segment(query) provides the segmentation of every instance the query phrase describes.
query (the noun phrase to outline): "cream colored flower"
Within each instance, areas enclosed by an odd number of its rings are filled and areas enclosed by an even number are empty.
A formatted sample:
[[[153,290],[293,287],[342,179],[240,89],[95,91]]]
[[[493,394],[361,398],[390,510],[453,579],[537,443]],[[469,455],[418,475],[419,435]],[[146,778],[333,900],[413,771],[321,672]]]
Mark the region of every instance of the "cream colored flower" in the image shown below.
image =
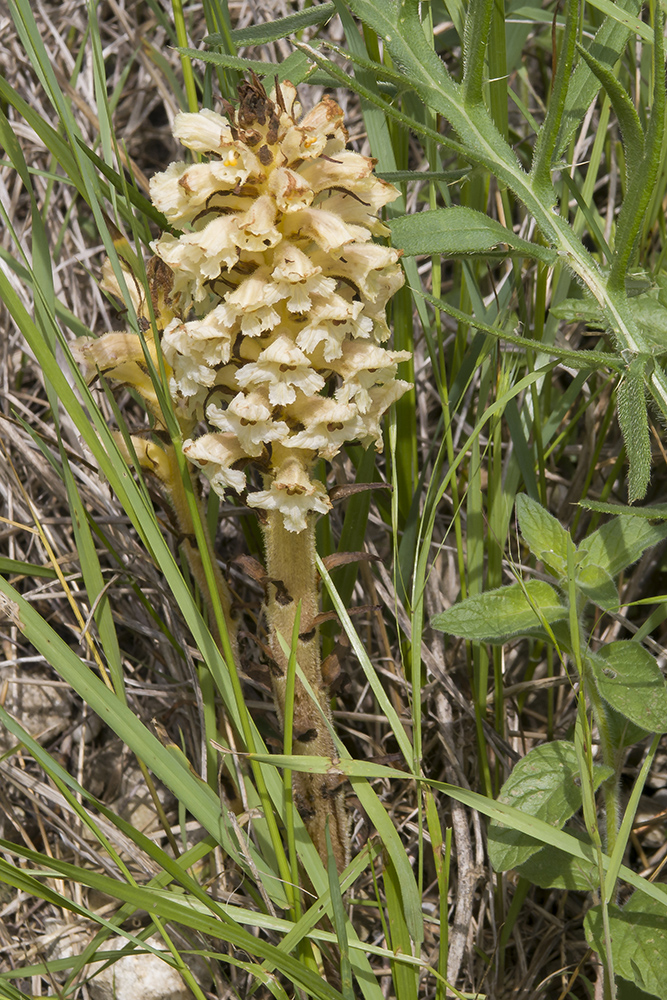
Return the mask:
[[[195,113],[178,113],[174,119],[173,134],[183,145],[192,150],[203,153],[214,152],[219,153],[233,142],[231,129],[227,119],[208,109],[202,109]]]
[[[308,358],[294,343],[288,335],[282,333],[260,354],[256,363],[247,364],[236,373],[236,381],[243,388],[250,386],[254,387],[264,384],[268,386],[269,402],[275,406],[285,405],[295,401],[297,388],[306,395],[316,395],[325,385],[325,379],[313,369]]]
[[[342,358],[331,363],[332,370],[341,376],[343,383],[336,391],[336,399],[342,403],[350,403],[353,399],[362,415],[366,413],[374,406],[370,391],[373,386],[385,384],[395,379],[398,363],[410,360],[411,356],[410,352],[396,352],[388,351],[372,343],[357,340],[345,342],[342,346]]]
[[[372,160],[344,148],[347,137],[340,107],[328,96],[301,119],[294,86],[284,83],[268,96],[256,79],[239,88],[240,106],[225,118],[210,111],[176,116],[174,134],[191,149],[206,155],[201,163],[173,165],[153,178],[150,189],[156,206],[183,230],[180,235],[164,234],[154,243],[155,252],[173,272],[173,296],[181,313],[164,333],[164,353],[170,367],[173,398],[194,417],[205,420],[209,432],[189,443],[187,452],[219,492],[240,482],[239,459],[222,452],[233,438],[247,459],[259,462],[266,489],[248,495],[248,505],[281,512],[289,531],[305,530],[308,514],[323,513],[330,507],[324,486],[310,476],[317,458],[331,460],[348,440],[381,445],[380,419],[387,408],[408,386],[395,380],[397,365],[408,356],[378,347],[389,335],[385,314],[386,301],[403,283],[398,251],[372,242],[373,237],[388,233],[377,214],[398,195],[392,186],[374,176]]]
[[[269,489],[250,494],[247,499],[249,506],[269,511],[279,511],[283,516],[285,528],[291,532],[300,532],[306,529],[308,514],[325,514],[331,509],[332,505],[324,485],[318,481],[310,479],[299,457],[288,455],[279,467]]]
[[[397,264],[401,255],[401,251],[371,243],[365,243],[360,245],[349,245],[333,258],[329,255],[315,252],[311,257],[312,263],[322,267],[323,272],[349,281],[358,288],[362,296],[376,307],[384,309],[386,303],[404,283],[403,275]]]
[[[214,310],[201,321],[195,320],[184,323],[175,320],[166,328],[163,338],[163,349],[166,358],[173,370],[172,381],[182,396],[196,396],[202,388],[209,388],[216,383],[218,367],[229,361],[231,349],[231,336],[217,320],[219,314]]]
[[[377,450],[381,451],[383,446],[381,421],[389,407],[413,387],[407,381],[395,380],[380,386],[376,386],[369,390],[370,402],[369,408],[364,415],[364,434],[360,436],[360,443],[367,448],[373,443]]]
[[[260,390],[248,394],[238,393],[225,408],[213,403],[208,404],[206,415],[210,424],[221,430],[235,435],[246,455],[257,458],[264,453],[266,443],[286,440],[290,429],[285,421],[273,419],[273,411],[266,396]]]
[[[341,356],[343,342],[349,338],[367,338],[375,329],[373,319],[365,315],[363,304],[359,299],[350,301],[342,295],[335,294],[328,297],[325,301],[319,302],[310,310],[307,323],[299,332],[296,339],[297,346],[310,355],[314,353],[320,344],[324,361],[328,363]]]
[[[171,222],[180,223],[192,221],[204,210],[210,210],[216,206],[216,197],[220,192],[221,186],[233,188],[241,185],[248,179],[250,172],[241,156],[235,154],[222,161],[189,165],[182,163],[172,163],[165,172],[154,176],[150,183],[150,192],[153,203]],[[229,195],[226,207],[237,209],[247,209],[246,200]]]
[[[233,464],[246,458],[245,452],[234,435],[210,433],[202,436],[196,440],[185,440],[182,451],[190,461],[201,469],[209,480],[213,489],[219,496],[224,497],[226,490],[232,488],[239,494],[247,487],[245,473],[241,470],[232,468]]]
[[[290,448],[308,450],[327,460],[331,460],[339,451],[345,442],[356,440],[364,431],[364,424],[360,417],[357,406],[330,398],[316,397],[304,399],[290,408],[290,416],[297,418],[303,429],[291,435],[286,443]]]

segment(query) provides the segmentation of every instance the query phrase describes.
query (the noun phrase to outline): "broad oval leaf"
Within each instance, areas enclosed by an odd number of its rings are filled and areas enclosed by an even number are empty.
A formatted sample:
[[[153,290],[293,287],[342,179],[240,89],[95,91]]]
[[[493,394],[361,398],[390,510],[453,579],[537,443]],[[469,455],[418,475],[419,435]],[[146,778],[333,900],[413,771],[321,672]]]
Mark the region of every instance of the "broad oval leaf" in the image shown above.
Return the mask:
[[[651,995],[667,1000],[667,890],[664,905],[636,891],[622,910],[615,906],[609,906],[609,918],[611,935],[613,962],[616,973],[624,979],[628,980]],[[605,948],[604,943],[605,939],[601,909],[598,905],[587,913],[584,922],[586,937],[589,944],[598,954],[604,954]]]
[[[409,216],[404,216],[391,220],[387,223],[392,233],[392,243],[408,256],[442,254],[449,256],[496,255],[497,251],[541,260],[547,263],[554,263],[556,259],[554,251],[522,239],[498,222],[482,213],[464,206],[453,206],[448,208],[436,209]]]
[[[577,755],[574,744],[566,741],[556,741],[533,749],[516,765],[501,790],[499,800],[560,829],[580,807],[582,802]],[[495,871],[505,871],[521,865],[545,845],[494,820],[489,825],[489,856]],[[598,785],[606,777],[608,769],[596,768],[594,773]]]
[[[516,511],[522,536],[532,552],[537,558],[561,577],[567,574],[567,557],[568,533],[555,518],[537,502],[524,494],[520,494],[516,501]]]
[[[667,685],[653,656],[637,642],[622,640],[609,644],[594,654],[589,654],[588,659],[592,666],[597,686],[601,695],[616,711],[647,732],[667,732]]]
[[[503,643],[516,636],[529,635],[542,629],[543,620],[550,624],[568,617],[568,608],[561,602],[555,589],[544,581],[530,580],[523,584],[515,584],[470,597],[435,616],[431,620],[432,627],[444,632],[471,640],[493,643]]]
[[[605,713],[611,744],[616,748],[620,749],[631,746],[644,740],[649,734],[646,730],[636,725],[606,702],[604,703]]]
[[[532,883],[543,888],[556,888],[571,891],[595,892],[599,887],[599,871],[596,864],[572,856],[552,846],[543,847],[526,861],[516,866],[517,872]],[[584,832],[566,827],[566,832],[588,844],[592,842]]]
[[[586,558],[583,566],[578,569],[576,577],[577,585],[590,601],[606,611],[618,611],[620,602],[617,587],[608,572],[603,568],[596,565]]]
[[[584,565],[588,562],[603,568],[613,577],[638,560],[645,550],[667,538],[667,524],[653,525],[647,522],[646,515],[635,516],[624,514],[601,526],[580,544],[579,551],[587,553]],[[586,502],[581,505],[593,508],[593,504]],[[656,512],[662,512],[662,507],[655,507]],[[665,505],[665,512],[662,516],[667,516],[667,505]],[[660,516],[660,513],[655,513],[648,516]]]

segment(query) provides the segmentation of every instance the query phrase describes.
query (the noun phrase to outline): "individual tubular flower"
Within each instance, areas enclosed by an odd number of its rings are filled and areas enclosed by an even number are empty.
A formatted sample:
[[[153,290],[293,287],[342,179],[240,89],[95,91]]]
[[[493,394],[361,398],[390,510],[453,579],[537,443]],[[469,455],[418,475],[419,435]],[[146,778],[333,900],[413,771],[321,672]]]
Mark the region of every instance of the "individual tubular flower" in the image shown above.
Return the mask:
[[[164,234],[154,243],[154,252],[173,272],[173,295],[180,300],[181,314],[167,329],[163,340],[175,403],[186,399],[189,414],[206,425],[207,433],[191,442],[188,453],[219,492],[243,488],[239,475],[229,476],[227,459],[221,460],[220,435],[234,434],[248,460],[260,460],[265,489],[247,494],[247,504],[265,512],[280,511],[286,531],[305,532],[309,516],[324,512],[323,485],[311,477],[317,458],[332,460],[346,441],[359,440],[382,448],[380,420],[386,408],[409,387],[396,379],[397,364],[410,358],[407,353],[386,351],[380,346],[390,334],[385,319],[386,302],[403,283],[399,251],[373,243],[372,236],[388,234],[377,212],[397,197],[397,190],[373,174],[374,161],[344,148],[347,137],[339,105],[327,97],[301,119],[294,86],[284,82],[269,96],[256,79],[240,86],[240,107],[225,106],[227,118],[208,110],[177,115],[173,133],[187,147],[205,155],[206,161],[189,166],[174,163],[151,180],[152,200],[182,234]]]
[[[248,497],[249,506],[263,509],[268,512],[278,511],[288,532],[304,532],[307,527],[307,515],[313,512],[323,514],[328,513],[332,505],[324,485],[317,480],[311,480],[304,468],[303,458],[295,453],[287,453],[281,448],[281,453],[284,457],[278,468],[268,490],[255,492]]]
[[[145,269],[151,302],[149,307],[143,285],[138,281],[125,262],[120,260],[124,281],[143,332],[143,338],[132,332],[110,332],[99,338],[82,337],[73,342],[71,350],[89,384],[100,375],[133,389],[143,398],[147,408],[159,426],[164,426],[164,418],[150,369],[158,369],[158,352],[151,320],[151,311],[156,322],[157,331],[162,332],[165,326],[173,321],[172,278],[170,269],[157,257],[153,257]],[[102,270],[101,288],[120,299],[124,297],[109,260],[105,260]],[[183,406],[181,416],[187,424],[187,415]]]

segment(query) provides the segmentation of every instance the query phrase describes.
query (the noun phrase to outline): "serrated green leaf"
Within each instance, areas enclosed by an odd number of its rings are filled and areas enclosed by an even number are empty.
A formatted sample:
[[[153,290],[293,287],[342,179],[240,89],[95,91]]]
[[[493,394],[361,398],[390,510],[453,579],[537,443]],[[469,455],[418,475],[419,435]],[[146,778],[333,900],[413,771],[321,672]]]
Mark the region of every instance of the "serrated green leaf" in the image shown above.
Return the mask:
[[[522,536],[535,556],[560,576],[565,576],[567,569],[568,533],[553,516],[536,501],[522,493],[516,499],[516,511]]]
[[[557,257],[553,251],[522,239],[500,223],[478,211],[462,206],[453,206],[389,220],[388,224],[392,232],[392,244],[409,256],[439,254],[450,256],[467,256],[476,255],[486,257],[500,252],[504,256],[508,254],[538,259],[546,263],[555,263]]]
[[[665,894],[665,903],[661,904],[636,892],[622,909],[609,905],[609,918],[614,968],[617,974],[652,995],[667,1000],[667,891],[663,885],[659,887]],[[586,937],[590,946],[601,956],[605,953],[605,940],[601,908],[597,905],[587,913],[584,922]]]
[[[432,618],[431,623],[433,628],[474,641],[494,643],[503,643],[516,636],[530,634],[542,628],[542,619],[550,623],[568,618],[568,608],[562,604],[556,591],[547,582],[532,580],[522,584],[512,585],[471,597]]]
[[[579,552],[587,554],[581,566],[591,563],[604,569],[613,577],[638,560],[644,551],[667,538],[667,524],[655,525],[649,524],[647,518],[660,516],[667,517],[667,506],[661,507],[646,508],[644,513],[633,508],[624,508],[633,513],[615,519],[601,526],[579,545]],[[599,509],[601,505],[584,500],[581,505],[593,509]],[[620,508],[608,505],[612,512]]]
[[[594,564],[587,558],[585,564],[578,569],[576,579],[577,585],[590,601],[606,611],[617,611],[619,607],[619,601],[618,588],[609,574],[600,566]]]
[[[538,817],[559,831],[581,806],[582,799],[576,750],[573,743],[565,741],[556,741],[531,750],[514,768],[501,790],[498,801],[514,807],[529,815]],[[503,871],[515,868],[525,862],[543,846],[537,840],[496,821],[489,823],[489,856],[495,870]],[[596,768],[595,778],[598,785],[608,775],[609,769]]]
[[[596,653],[588,656],[600,694],[615,710],[635,724],[648,732],[667,732],[667,685],[653,656],[637,642],[622,640],[608,644]]]

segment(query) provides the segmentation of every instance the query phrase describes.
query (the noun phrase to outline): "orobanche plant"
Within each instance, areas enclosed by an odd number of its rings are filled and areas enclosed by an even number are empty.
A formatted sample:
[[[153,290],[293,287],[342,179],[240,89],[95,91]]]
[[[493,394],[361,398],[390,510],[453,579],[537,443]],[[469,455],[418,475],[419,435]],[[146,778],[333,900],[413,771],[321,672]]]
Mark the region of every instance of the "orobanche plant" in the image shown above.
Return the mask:
[[[654,990],[661,971],[633,964],[636,941],[624,931],[631,927],[638,936],[638,913],[648,913],[661,920],[665,909],[640,895],[621,910],[614,906],[616,882],[638,801],[657,747],[656,736],[621,822],[621,773],[628,747],[648,735],[667,733],[667,686],[657,661],[638,640],[621,640],[597,644],[591,628],[591,609],[612,613],[619,610],[619,594],[613,579],[652,546],[667,538],[667,524],[654,525],[645,517],[619,515],[592,533],[577,548],[568,532],[536,501],[520,494],[515,505],[522,538],[552,580],[530,579],[467,598],[431,619],[436,629],[477,642],[500,644],[525,636],[553,643],[578,690],[579,706],[573,740],[555,741],[532,749],[519,761],[501,790],[500,800],[561,829],[583,807],[586,835],[574,825],[570,830],[593,848],[588,864],[493,820],[489,826],[489,858],[498,872],[514,869],[537,885],[594,892],[601,903],[586,916],[586,930],[589,941],[619,975],[662,997],[664,981]],[[605,805],[600,819],[595,804],[595,791],[601,786]],[[600,755],[593,755],[593,738],[599,739]],[[605,872],[603,851],[613,859]]]
[[[278,714],[289,724],[295,752],[337,758],[328,691],[320,660],[318,578],[315,555],[315,522],[333,507],[325,483],[315,472],[316,463],[333,459],[346,441],[382,447],[381,419],[388,408],[410,385],[395,378],[398,364],[411,356],[381,347],[389,336],[384,307],[404,281],[397,250],[372,242],[372,237],[389,235],[377,213],[399,193],[373,174],[373,161],[347,149],[342,110],[328,96],[302,118],[294,86],[284,81],[270,95],[256,78],[240,85],[237,109],[225,102],[226,118],[208,109],[176,116],[173,135],[197,155],[197,163],[176,162],[151,179],[152,201],[175,228],[153,242],[155,257],[149,268],[151,306],[139,294],[135,304],[147,327],[144,343],[138,334],[116,333],[78,343],[76,349],[90,379],[98,373],[140,391],[161,433],[166,427],[149,366],[158,369],[160,348],[185,457],[200,469],[220,498],[231,491],[258,514],[264,540],[266,604],[273,684]],[[349,861],[347,824],[339,776],[298,773],[295,779],[295,799],[322,857],[326,858],[326,823],[339,869]],[[127,443],[142,467],[158,477],[170,499],[184,534],[193,530],[172,445],[135,436]],[[232,640],[237,628],[227,587],[218,573],[216,583]],[[294,652],[299,676],[288,694],[290,652]],[[188,550],[197,580],[202,581],[201,559],[191,545]],[[104,287],[119,295],[118,281],[107,266]],[[152,307],[160,333],[159,348],[147,320]]]

